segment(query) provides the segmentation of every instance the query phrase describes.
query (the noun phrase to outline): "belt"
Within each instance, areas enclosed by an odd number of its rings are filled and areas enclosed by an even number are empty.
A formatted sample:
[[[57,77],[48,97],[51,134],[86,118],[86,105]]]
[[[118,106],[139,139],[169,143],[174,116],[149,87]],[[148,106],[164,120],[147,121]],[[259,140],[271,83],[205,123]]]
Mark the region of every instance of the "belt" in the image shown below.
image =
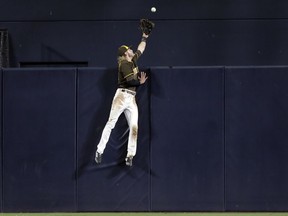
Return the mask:
[[[136,95],[136,92],[135,92],[131,90],[125,89],[121,89],[122,92],[125,92],[130,94],[134,96]]]

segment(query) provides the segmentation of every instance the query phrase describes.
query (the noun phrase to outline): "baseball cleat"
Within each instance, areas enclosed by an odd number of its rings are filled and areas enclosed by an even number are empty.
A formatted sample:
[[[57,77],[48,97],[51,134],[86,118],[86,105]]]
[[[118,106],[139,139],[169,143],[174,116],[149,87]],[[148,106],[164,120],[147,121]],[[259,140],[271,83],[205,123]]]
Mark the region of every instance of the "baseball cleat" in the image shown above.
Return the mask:
[[[126,165],[128,166],[132,166],[132,162],[133,158],[131,155],[130,157],[126,157],[125,162],[126,160]]]
[[[96,152],[95,159],[96,163],[99,164],[101,163],[102,159],[102,154],[101,154],[98,152]]]

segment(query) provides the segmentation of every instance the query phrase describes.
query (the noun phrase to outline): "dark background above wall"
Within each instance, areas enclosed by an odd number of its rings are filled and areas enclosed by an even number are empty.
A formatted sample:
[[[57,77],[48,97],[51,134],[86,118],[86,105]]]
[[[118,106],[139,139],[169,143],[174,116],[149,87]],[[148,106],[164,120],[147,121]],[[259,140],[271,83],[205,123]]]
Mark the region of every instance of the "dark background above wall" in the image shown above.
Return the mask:
[[[132,44],[136,48],[140,40],[141,34],[138,29],[139,19],[144,17],[152,19],[156,24],[155,30],[149,39],[147,49],[142,62],[142,66],[188,66],[247,65],[288,65],[288,20],[287,1],[282,0],[276,1],[269,0],[262,1],[258,0],[251,1],[245,0],[229,1],[225,0],[217,1],[205,0],[189,1],[181,0],[137,1],[133,0],[121,1],[92,0],[80,1],[59,1],[53,0],[40,2],[35,0],[25,2],[18,0],[3,0],[0,4],[0,28],[8,29],[10,37],[10,67],[16,67],[28,63],[41,63],[45,66],[50,62],[61,62],[65,65],[78,66],[79,61],[86,66],[98,66],[111,67],[116,65],[116,52],[118,47],[123,44]],[[157,13],[152,13],[149,9],[154,5],[157,9]]]
[[[60,1],[56,0],[46,0],[42,1],[32,0],[27,1],[15,0],[2,0],[0,4],[1,8],[0,21],[28,21],[35,20],[39,21],[54,20],[54,21],[61,20],[71,21],[80,20],[128,20],[139,19],[143,17],[147,17],[153,19],[163,19],[167,20],[184,19],[193,19],[197,20],[202,19],[278,19],[288,18],[287,1],[283,0],[194,0],[124,0],[120,1],[110,0],[64,0]],[[151,13],[149,9],[154,5],[157,9],[157,13]]]

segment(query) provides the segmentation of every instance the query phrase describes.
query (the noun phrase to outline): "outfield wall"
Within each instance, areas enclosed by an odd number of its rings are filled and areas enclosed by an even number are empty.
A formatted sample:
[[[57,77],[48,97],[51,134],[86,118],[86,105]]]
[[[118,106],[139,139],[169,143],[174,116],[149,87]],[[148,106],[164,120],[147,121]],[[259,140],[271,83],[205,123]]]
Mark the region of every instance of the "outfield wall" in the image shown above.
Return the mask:
[[[287,95],[288,67],[268,67],[153,67],[145,69],[149,77],[148,83],[140,87],[137,96],[139,111],[139,128],[138,151],[132,168],[126,167],[123,162],[125,157],[128,132],[125,118],[121,116],[111,136],[101,165],[96,165],[94,159],[96,147],[109,114],[111,102],[116,89],[117,77],[116,68],[50,68],[2,69],[1,132],[1,194],[0,199],[2,212],[101,211],[287,211],[288,201],[287,129],[288,119]]]

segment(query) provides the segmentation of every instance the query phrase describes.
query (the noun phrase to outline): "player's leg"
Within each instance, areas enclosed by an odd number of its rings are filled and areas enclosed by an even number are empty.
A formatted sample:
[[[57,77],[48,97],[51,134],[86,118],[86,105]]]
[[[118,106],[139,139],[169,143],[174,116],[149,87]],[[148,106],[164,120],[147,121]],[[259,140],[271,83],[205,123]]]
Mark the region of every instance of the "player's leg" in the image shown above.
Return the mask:
[[[119,92],[117,91],[112,103],[111,109],[110,113],[109,118],[103,130],[99,144],[97,146],[96,156],[95,159],[97,163],[101,163],[101,156],[103,153],[106,147],[106,145],[108,141],[112,131],[119,117],[123,111],[125,107],[124,106],[124,99],[123,95]]]
[[[138,129],[138,108],[135,99],[135,97],[133,97],[131,102],[129,106],[126,108],[124,112],[130,129],[129,134],[127,150],[126,164],[129,166],[132,166],[132,160],[133,158],[136,154],[137,147]]]

